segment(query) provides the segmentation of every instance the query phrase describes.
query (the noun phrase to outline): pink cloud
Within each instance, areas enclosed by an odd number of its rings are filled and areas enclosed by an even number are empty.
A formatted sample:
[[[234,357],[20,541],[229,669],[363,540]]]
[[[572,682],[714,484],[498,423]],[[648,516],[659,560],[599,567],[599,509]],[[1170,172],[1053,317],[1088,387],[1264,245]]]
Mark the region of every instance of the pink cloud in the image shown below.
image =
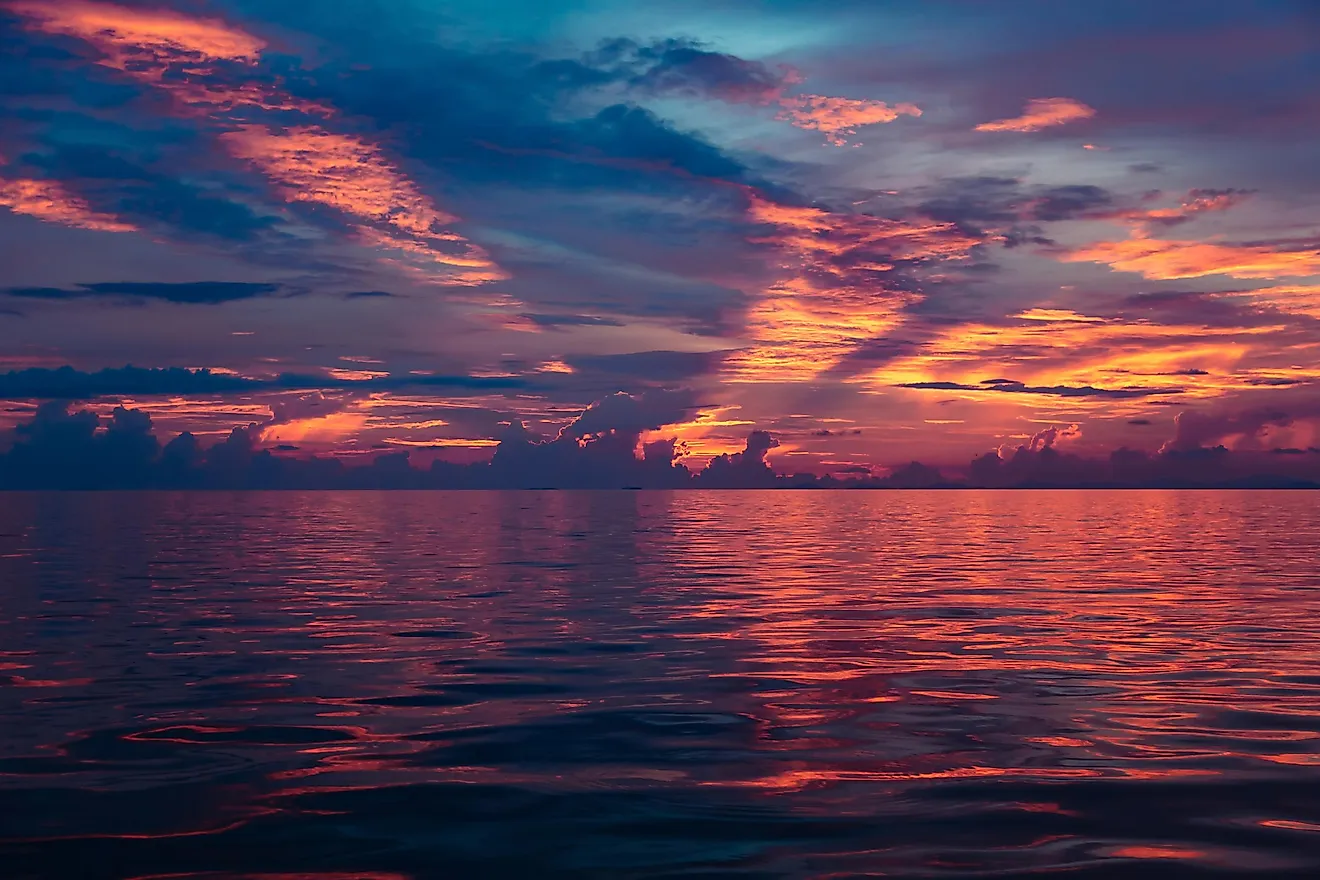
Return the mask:
[[[1028,102],[1022,114],[1016,117],[1001,119],[976,125],[974,130],[986,132],[1033,132],[1090,118],[1096,115],[1096,110],[1074,99],[1061,97],[1032,99]]]

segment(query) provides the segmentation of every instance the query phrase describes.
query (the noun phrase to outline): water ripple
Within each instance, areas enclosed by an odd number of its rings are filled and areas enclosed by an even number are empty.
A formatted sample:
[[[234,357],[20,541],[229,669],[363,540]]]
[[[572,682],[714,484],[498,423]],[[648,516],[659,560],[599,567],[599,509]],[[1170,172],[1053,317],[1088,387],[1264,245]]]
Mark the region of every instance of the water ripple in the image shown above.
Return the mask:
[[[402,493],[10,494],[0,509],[0,852],[10,876],[347,878],[1012,876],[1063,871],[1079,877],[1316,876],[1320,865],[1320,510],[1309,492],[1134,492]]]

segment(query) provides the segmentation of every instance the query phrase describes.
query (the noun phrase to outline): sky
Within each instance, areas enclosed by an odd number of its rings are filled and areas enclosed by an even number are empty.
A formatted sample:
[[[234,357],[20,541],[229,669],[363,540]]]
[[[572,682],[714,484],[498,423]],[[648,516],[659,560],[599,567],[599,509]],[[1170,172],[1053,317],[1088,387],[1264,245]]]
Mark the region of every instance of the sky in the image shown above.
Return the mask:
[[[1311,0],[1104,2],[677,0],[655,5],[617,0],[152,0],[0,0],[0,449],[31,433],[38,414],[90,411],[109,426],[117,409],[144,412],[161,442],[187,431],[205,445],[234,439],[287,456],[362,460],[407,451],[412,461],[483,462],[505,441],[592,443],[606,414],[639,456],[649,443],[693,470],[743,449],[781,473],[882,474],[912,460],[956,470],[979,456],[1049,448],[1096,459],[1121,450],[1315,451],[1320,438],[1320,10]]]

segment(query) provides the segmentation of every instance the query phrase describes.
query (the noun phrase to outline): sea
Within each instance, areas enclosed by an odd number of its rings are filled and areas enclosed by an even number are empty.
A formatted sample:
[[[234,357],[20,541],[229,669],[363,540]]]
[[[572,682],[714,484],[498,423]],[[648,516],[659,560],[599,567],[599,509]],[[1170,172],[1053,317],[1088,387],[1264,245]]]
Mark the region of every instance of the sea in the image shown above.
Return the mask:
[[[229,878],[367,880],[422,878],[1283,877],[1320,877],[1320,493],[1299,491],[784,491],[0,493],[0,876],[7,878]]]

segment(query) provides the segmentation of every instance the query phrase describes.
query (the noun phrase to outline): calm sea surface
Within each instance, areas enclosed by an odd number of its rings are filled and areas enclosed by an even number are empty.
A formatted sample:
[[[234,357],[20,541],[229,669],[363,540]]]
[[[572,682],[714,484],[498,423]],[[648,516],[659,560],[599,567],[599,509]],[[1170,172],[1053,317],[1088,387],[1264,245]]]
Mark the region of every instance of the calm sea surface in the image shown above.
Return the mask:
[[[1320,876],[1320,492],[801,492],[0,494],[0,876],[28,877],[488,878],[991,876],[1065,872],[1071,877]]]

